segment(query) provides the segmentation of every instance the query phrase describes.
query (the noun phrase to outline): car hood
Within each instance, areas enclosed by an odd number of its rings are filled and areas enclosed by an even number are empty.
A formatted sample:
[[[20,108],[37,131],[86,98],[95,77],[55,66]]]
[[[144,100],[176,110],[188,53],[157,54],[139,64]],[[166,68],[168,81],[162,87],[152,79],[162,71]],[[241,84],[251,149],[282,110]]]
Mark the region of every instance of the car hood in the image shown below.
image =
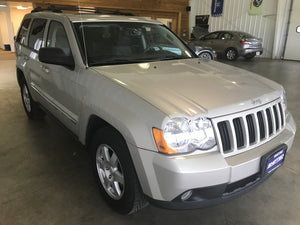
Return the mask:
[[[253,108],[279,98],[283,90],[281,86],[274,82],[249,72],[221,63],[213,61],[204,61],[197,59],[187,59],[183,60],[172,60],[137,64],[115,65],[92,67],[97,73],[108,78],[134,93],[159,109],[168,115],[179,114],[183,114],[191,116],[202,114],[214,117],[248,109]]]

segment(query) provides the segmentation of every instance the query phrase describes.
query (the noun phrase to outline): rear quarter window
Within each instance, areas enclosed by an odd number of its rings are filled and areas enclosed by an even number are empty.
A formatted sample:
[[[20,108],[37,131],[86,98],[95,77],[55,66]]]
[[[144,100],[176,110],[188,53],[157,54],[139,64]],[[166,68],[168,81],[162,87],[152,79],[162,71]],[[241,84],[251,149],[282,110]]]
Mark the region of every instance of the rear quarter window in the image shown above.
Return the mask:
[[[255,37],[247,33],[239,33],[240,40],[241,39],[246,39],[253,38]]]
[[[16,40],[16,42],[24,45],[26,44],[25,41],[26,37],[28,33],[28,29],[31,21],[31,19],[25,19],[22,23],[18,34]]]

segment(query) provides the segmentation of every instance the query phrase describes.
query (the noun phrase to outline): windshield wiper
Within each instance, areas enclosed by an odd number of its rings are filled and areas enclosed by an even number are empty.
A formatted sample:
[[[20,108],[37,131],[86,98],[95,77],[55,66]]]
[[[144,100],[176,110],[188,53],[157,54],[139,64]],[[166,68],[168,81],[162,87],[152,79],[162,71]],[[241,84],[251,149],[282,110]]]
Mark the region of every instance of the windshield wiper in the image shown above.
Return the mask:
[[[170,56],[168,57],[161,58],[157,59],[160,61],[173,60],[185,59],[188,59],[190,57],[176,56]]]
[[[95,62],[89,62],[90,66],[95,66],[112,65],[121,64],[132,63],[136,63],[140,61],[138,60],[127,59],[121,58],[123,59],[117,58],[115,59],[106,60]]]
[[[155,61],[162,61],[171,60],[182,59],[186,59],[189,57],[175,56],[168,56],[170,57],[157,58],[153,57],[149,58],[131,59],[118,58],[107,60],[100,61],[96,62],[91,62],[90,61],[89,66],[96,66],[113,65],[124,64],[139,63]]]

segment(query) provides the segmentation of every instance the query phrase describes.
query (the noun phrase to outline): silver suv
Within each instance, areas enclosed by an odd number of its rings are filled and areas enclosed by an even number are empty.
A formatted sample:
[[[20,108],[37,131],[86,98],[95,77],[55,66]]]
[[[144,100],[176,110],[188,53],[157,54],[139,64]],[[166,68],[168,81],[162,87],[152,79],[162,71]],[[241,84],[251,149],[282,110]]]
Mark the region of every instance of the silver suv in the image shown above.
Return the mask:
[[[111,207],[121,213],[131,213],[140,209],[149,202],[163,207],[189,209],[212,205],[228,200],[246,192],[266,180],[283,162],[292,145],[296,130],[292,115],[288,112],[283,86],[252,73],[213,61],[202,61],[173,33],[160,22],[131,16],[76,14],[70,14],[47,12],[33,12],[25,16],[16,38],[17,78],[20,88],[25,111],[30,119],[41,119],[47,111],[77,136],[80,142],[85,145],[90,153],[97,181],[104,198]]]

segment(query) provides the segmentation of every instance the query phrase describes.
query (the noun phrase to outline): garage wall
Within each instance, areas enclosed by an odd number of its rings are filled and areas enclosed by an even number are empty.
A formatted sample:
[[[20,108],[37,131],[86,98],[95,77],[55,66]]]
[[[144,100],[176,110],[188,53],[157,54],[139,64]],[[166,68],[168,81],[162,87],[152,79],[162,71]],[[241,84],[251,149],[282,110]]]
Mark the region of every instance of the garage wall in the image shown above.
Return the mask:
[[[263,15],[253,16],[248,16],[249,0],[224,0],[223,16],[219,17],[209,17],[209,31],[212,32],[218,30],[228,30],[243,31],[251,34],[255,36],[263,39],[263,44],[264,52],[262,56],[263,57],[271,58],[273,51],[274,37],[276,21],[277,9],[277,4],[278,0],[264,0],[264,6]],[[212,0],[190,0],[191,9],[190,18],[190,33],[195,24],[195,15],[210,15],[211,8],[211,4]]]
[[[188,39],[189,27],[189,12],[185,9],[189,4],[189,0],[127,0],[129,1],[123,0],[62,0],[58,1],[54,0],[24,0],[32,2],[34,7],[40,6],[43,7],[51,5],[69,5],[87,7],[95,7],[107,9],[115,9],[121,10],[127,12],[131,12],[137,16],[141,16],[150,17],[155,19],[160,18],[165,19],[172,20],[171,29],[184,39]],[[7,0],[10,1],[15,1],[13,0]]]
[[[5,44],[9,44],[9,36],[8,32],[7,27],[6,15],[5,12],[0,12],[0,22],[1,20],[0,25],[0,48],[3,49]]]
[[[32,4],[26,3],[18,3],[20,4],[13,3],[15,4],[9,3],[10,8],[11,22],[13,26],[14,35],[17,35],[18,30],[21,23],[25,14],[30,13],[32,9]],[[17,5],[23,5],[21,6],[31,7],[27,9],[20,10],[16,8]]]
[[[291,14],[289,27],[288,36],[285,52],[284,59],[295,60],[299,60],[300,62],[300,33],[297,33],[296,30],[297,26],[300,26],[300,1],[298,0],[293,0],[293,4]]]

